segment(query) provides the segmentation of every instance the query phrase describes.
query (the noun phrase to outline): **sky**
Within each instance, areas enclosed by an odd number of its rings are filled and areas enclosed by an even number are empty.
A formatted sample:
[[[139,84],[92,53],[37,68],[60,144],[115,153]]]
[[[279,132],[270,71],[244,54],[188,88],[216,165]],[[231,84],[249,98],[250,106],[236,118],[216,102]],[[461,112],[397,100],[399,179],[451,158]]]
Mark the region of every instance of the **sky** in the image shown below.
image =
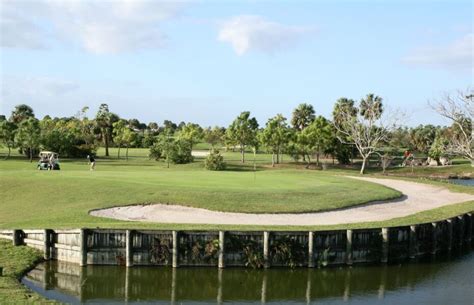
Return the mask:
[[[408,114],[405,123],[411,126],[422,124],[447,124],[428,107],[428,101],[438,98],[445,93],[473,86],[474,71],[473,1],[242,1],[179,1],[105,0],[101,1],[55,0],[0,0],[0,113],[8,116],[15,105],[23,103],[32,106],[37,117],[50,116],[73,116],[84,106],[90,107],[88,116],[93,117],[101,103],[107,103],[111,111],[125,118],[136,118],[144,122],[182,121],[199,123],[204,126],[226,126],[242,111],[250,111],[263,126],[270,117],[280,113],[289,118],[293,109],[302,102],[313,104],[316,114],[330,117],[334,102],[342,96],[358,101],[370,92],[383,97],[385,108],[398,109]]]

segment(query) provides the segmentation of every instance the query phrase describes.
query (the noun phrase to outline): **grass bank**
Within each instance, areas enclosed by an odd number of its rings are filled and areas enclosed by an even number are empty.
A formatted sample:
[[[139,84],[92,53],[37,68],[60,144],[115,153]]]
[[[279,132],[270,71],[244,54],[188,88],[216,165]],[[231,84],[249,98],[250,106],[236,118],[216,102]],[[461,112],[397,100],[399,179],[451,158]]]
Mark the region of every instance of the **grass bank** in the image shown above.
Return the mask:
[[[10,241],[0,239],[0,267],[3,267],[3,276],[0,276],[0,304],[59,304],[57,303],[46,299],[28,289],[20,283],[20,278],[28,271],[35,266],[37,262],[41,261],[42,257],[41,253],[34,249],[23,246],[14,247]]]

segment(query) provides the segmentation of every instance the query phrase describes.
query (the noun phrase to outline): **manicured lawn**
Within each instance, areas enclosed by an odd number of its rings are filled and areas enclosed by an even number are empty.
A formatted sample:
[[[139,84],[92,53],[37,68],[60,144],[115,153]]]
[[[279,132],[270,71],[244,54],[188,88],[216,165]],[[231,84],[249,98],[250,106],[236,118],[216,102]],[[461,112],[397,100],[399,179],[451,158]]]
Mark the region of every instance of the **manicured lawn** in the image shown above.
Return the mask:
[[[166,163],[148,160],[146,149],[130,149],[130,161],[116,160],[116,149],[111,148],[111,158],[103,158],[103,150],[99,151],[97,170],[91,173],[85,160],[62,160],[62,171],[51,172],[35,170],[35,162],[30,163],[17,155],[10,160],[0,160],[0,228],[68,228],[91,227],[176,229],[185,230],[191,229],[256,230],[260,229],[283,230],[319,230],[324,229],[373,227],[405,225],[423,221],[435,221],[474,210],[474,202],[462,203],[445,208],[433,210],[390,221],[347,225],[302,227],[296,226],[242,226],[158,224],[120,221],[89,216],[88,211],[99,208],[140,203],[162,203],[177,204],[223,211],[248,212],[299,212],[320,211],[358,204],[373,200],[399,196],[398,192],[375,184],[349,179],[344,175],[356,175],[356,170],[333,169],[326,171],[304,170],[302,165],[287,162],[274,170],[269,166],[270,154],[257,154],[255,173],[252,154],[248,154],[248,162],[242,166],[238,161],[241,155],[236,152],[224,153],[229,169],[220,173],[203,170],[203,158],[196,158],[196,163],[185,165],[172,165],[168,170]],[[474,192],[472,188],[429,181],[422,181],[446,186],[454,191]],[[450,171],[473,172],[467,163],[451,166]],[[441,172],[448,171],[442,167]],[[435,169],[427,169],[432,173]]]
[[[184,205],[222,211],[260,213],[303,212],[329,210],[364,203],[370,201],[398,197],[400,193],[385,187],[319,171],[284,169],[279,170],[259,168],[255,173],[251,164],[244,168],[233,162],[227,171],[213,172],[203,169],[203,164],[199,161],[188,165],[172,166],[168,169],[163,162],[151,161],[142,156],[136,156],[128,161],[122,160],[99,158],[96,172],[90,172],[85,160],[62,161],[62,171],[37,171],[34,164],[21,159],[0,161],[0,194],[2,201],[0,208],[0,228],[90,227],[119,225],[117,221],[96,218],[88,215],[89,210],[98,208],[139,203],[164,203]],[[120,222],[124,227],[128,223]]]
[[[39,251],[23,246],[14,247],[10,241],[0,239],[0,267],[3,267],[3,276],[0,276],[0,304],[57,304],[56,302],[47,300],[35,293],[29,290],[20,284],[19,280],[22,275],[30,269],[33,268],[36,263],[41,260],[42,255]]]

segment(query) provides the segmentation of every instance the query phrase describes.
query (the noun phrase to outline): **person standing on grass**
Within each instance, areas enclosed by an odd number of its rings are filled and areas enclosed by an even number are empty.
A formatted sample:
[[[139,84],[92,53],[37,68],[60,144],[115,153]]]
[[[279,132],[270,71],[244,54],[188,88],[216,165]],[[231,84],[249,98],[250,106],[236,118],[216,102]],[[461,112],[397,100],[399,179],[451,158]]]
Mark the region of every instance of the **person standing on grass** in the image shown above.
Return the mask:
[[[92,156],[94,155],[88,155],[87,158],[89,162],[90,166],[90,171],[96,170],[95,169],[95,162],[96,162],[94,157]]]

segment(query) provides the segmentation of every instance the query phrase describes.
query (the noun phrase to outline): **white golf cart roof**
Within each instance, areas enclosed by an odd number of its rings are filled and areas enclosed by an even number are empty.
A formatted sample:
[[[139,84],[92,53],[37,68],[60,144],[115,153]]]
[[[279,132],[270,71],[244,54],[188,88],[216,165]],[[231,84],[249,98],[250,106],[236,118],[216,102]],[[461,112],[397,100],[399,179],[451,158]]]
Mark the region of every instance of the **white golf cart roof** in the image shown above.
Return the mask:
[[[39,154],[40,158],[42,156],[52,156],[50,155],[58,156],[58,153],[50,151],[41,151]]]

